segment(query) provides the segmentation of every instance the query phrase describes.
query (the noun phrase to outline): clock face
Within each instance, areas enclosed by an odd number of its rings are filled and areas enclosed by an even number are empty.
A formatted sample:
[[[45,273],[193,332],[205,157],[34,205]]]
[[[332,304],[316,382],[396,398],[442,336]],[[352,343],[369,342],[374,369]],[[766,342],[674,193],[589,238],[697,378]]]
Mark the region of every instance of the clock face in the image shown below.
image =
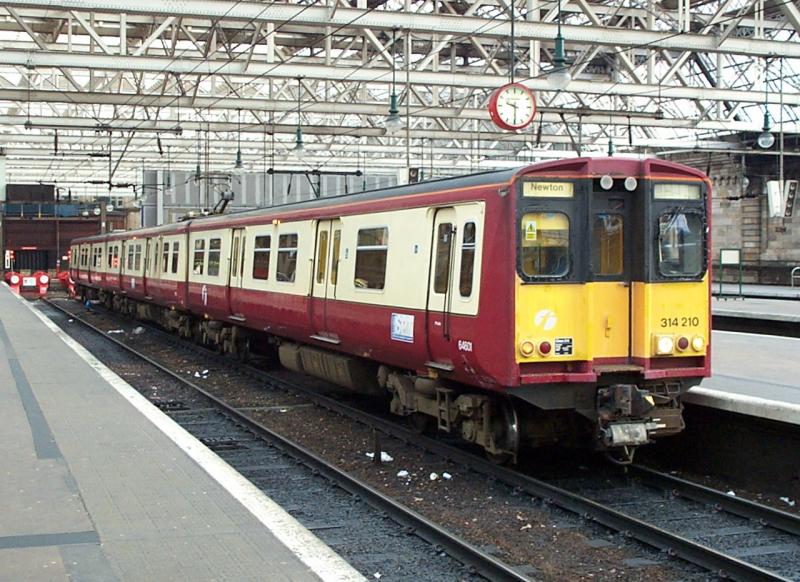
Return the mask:
[[[529,125],[533,120],[536,110],[535,100],[531,91],[526,87],[517,83],[506,85],[497,89],[490,100],[489,109],[490,115],[495,124],[504,129],[513,130],[519,130]]]

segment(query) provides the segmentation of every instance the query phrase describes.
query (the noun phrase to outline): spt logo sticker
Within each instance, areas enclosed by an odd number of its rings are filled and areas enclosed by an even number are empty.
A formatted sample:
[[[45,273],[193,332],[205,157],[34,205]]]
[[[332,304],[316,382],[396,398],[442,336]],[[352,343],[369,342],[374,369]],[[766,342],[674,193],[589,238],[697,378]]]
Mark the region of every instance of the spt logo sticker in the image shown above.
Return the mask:
[[[548,331],[555,327],[557,323],[557,317],[554,311],[547,309],[541,309],[534,317],[534,322],[537,327],[542,327],[543,330]]]

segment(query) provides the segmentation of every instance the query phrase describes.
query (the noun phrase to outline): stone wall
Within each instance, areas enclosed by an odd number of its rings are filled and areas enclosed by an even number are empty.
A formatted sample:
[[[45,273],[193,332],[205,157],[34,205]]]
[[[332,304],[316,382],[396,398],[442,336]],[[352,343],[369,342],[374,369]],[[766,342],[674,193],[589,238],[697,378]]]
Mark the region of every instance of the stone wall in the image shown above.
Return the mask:
[[[776,157],[749,155],[743,168],[740,156],[717,155],[710,163],[707,159],[672,159],[707,172],[712,181],[712,250],[715,266],[719,259],[721,248],[741,248],[744,265],[744,277],[746,282],[761,283],[789,284],[789,275],[792,267],[800,265],[800,208],[789,218],[770,218],[765,184],[767,180],[776,180]],[[800,176],[800,166],[793,157],[786,157],[785,179],[795,179]],[[734,278],[735,270],[725,270],[725,281]]]

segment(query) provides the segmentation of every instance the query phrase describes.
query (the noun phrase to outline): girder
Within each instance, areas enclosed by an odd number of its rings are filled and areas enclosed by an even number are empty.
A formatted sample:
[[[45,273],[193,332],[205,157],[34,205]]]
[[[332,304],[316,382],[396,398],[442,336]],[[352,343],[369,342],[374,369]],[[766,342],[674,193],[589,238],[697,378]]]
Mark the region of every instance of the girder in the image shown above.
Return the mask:
[[[138,181],[144,164],[150,169],[163,168],[165,147],[176,169],[193,170],[199,143],[213,142],[207,162],[223,170],[230,166],[240,142],[247,166],[266,156],[272,139],[281,152],[292,146],[296,127],[302,127],[308,153],[299,167],[351,168],[373,162],[378,173],[424,162],[449,173],[543,158],[605,151],[609,138],[626,154],[639,155],[677,149],[737,151],[761,129],[765,106],[779,130],[792,134],[798,131],[795,109],[800,102],[793,62],[800,56],[800,12],[794,4],[728,0],[629,3],[594,0],[563,0],[560,21],[573,79],[564,91],[554,91],[548,82],[559,15],[556,3],[538,0],[418,1],[363,2],[359,0],[290,1],[182,0],[7,0],[0,7],[0,147],[4,148],[11,181],[48,173],[63,179],[99,179],[108,169],[108,160],[85,161],[89,151],[112,151],[115,179]],[[540,111],[533,125],[521,133],[500,132],[490,121],[485,107],[492,91],[507,81],[513,64],[516,78],[536,91]],[[393,87],[393,67],[401,113],[410,128],[389,136],[382,124]],[[516,13],[514,51],[509,44],[511,1]],[[288,167],[292,163],[280,154],[274,163]],[[56,130],[59,136],[59,155],[52,150]]]

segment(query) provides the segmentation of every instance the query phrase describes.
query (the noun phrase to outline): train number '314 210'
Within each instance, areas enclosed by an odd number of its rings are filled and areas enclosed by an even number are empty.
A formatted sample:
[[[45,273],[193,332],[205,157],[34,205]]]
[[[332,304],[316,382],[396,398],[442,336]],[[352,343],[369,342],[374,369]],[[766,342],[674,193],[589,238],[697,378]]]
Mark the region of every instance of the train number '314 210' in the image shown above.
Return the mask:
[[[699,317],[684,316],[680,317],[665,317],[660,319],[660,325],[662,328],[671,327],[694,327],[699,326],[700,322]]]

